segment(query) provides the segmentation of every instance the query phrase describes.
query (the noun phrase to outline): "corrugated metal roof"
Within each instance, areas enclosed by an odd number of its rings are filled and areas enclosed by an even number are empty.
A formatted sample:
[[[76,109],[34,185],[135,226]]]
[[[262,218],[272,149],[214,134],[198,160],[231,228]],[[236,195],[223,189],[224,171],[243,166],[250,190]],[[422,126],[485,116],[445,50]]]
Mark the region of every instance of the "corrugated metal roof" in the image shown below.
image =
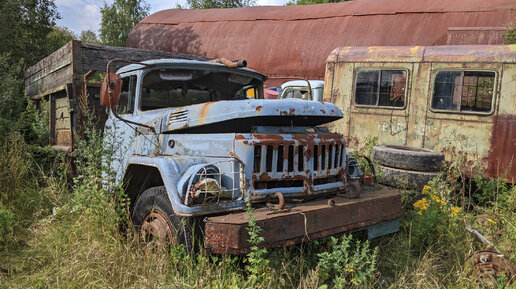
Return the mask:
[[[516,7],[516,0],[495,0],[491,1],[469,0],[356,0],[348,2],[302,6],[249,7],[230,9],[187,10],[177,9],[164,10],[149,16],[136,25],[129,37],[127,46],[131,47],[160,50],[212,57],[224,57],[232,59],[247,59],[250,68],[263,72],[270,76],[285,76],[304,77],[310,79],[323,79],[326,57],[335,47],[385,45],[395,46],[420,45],[443,45],[450,41],[454,44],[500,44],[502,39],[500,27],[504,27],[510,20],[510,7]],[[490,27],[495,29],[487,30],[482,27]],[[462,33],[457,27],[465,28]],[[453,35],[449,35],[451,27]]]

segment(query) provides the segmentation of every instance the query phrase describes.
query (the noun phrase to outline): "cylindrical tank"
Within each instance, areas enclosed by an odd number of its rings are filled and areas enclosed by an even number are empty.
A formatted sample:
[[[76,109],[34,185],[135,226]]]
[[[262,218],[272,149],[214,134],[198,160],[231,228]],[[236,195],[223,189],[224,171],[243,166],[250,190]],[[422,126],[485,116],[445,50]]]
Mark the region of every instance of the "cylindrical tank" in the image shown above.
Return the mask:
[[[271,76],[292,77],[300,77],[308,79],[323,79],[326,59],[329,53],[336,47],[349,46],[397,45],[492,44],[503,44],[503,31],[511,19],[510,8],[516,7],[516,0],[371,0],[357,0],[343,3],[296,6],[252,7],[228,9],[187,10],[179,9],[164,10],[150,15],[136,25],[129,36],[127,43],[128,47],[159,50],[213,57],[225,57],[231,59],[247,59],[249,67]],[[274,86],[287,80],[275,80],[268,83]]]

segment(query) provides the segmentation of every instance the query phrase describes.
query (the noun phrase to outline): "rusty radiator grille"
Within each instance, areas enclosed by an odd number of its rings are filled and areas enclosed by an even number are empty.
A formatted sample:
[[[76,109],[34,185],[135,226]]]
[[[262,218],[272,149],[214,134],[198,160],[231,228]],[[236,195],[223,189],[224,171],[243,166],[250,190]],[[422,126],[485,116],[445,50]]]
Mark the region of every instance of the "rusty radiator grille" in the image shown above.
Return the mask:
[[[282,145],[258,144],[254,145],[253,164],[253,173],[303,173],[305,169],[313,169],[313,171],[322,173],[341,168],[345,164],[344,157],[344,144],[336,142],[321,142],[317,145],[308,146],[306,145],[294,145],[290,144],[286,145]]]

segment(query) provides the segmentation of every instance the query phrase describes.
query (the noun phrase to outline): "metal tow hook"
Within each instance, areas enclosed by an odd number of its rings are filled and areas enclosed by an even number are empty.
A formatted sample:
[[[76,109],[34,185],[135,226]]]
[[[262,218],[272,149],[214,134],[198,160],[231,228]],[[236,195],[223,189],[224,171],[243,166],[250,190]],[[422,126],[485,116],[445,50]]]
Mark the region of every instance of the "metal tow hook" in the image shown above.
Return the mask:
[[[279,210],[283,210],[285,208],[284,199],[284,198],[281,192],[276,192],[275,197],[277,197],[279,199],[278,208]]]
[[[278,204],[276,205],[269,202],[265,204],[269,207],[273,212],[272,212],[268,214],[279,212],[284,212],[289,211],[289,207],[285,206],[284,198],[281,192],[278,192],[274,195],[277,199],[278,197]]]

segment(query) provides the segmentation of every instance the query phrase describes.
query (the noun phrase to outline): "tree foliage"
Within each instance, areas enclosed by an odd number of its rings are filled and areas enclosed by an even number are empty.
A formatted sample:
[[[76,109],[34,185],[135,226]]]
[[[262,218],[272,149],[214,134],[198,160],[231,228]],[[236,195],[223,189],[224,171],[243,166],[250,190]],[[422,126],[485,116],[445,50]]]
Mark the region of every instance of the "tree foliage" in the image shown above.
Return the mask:
[[[22,59],[26,65],[32,65],[55,50],[58,46],[48,42],[47,35],[52,32],[55,25],[55,20],[59,18],[54,1],[48,0],[1,0],[0,5],[0,38],[0,55],[9,53],[13,64]]]
[[[25,108],[25,98],[23,94],[23,71],[29,66],[34,64],[54,51],[68,41],[72,35],[68,29],[55,27],[55,20],[59,17],[54,2],[50,0],[1,0],[0,6],[0,40],[0,84],[0,140],[19,127],[21,116]]]
[[[100,44],[100,41],[97,36],[96,33],[90,30],[82,30],[79,38],[83,43],[90,44]]]
[[[334,3],[345,2],[350,1],[352,0],[289,0],[286,5],[310,5],[317,4]]]
[[[74,39],[77,39],[77,36],[69,29],[65,27],[55,26],[51,29],[53,30],[47,34],[46,41],[46,48],[47,54],[50,54],[70,41]]]
[[[128,37],[133,27],[145,17],[148,15],[150,7],[144,0],[115,0],[112,5],[105,4],[101,11],[102,15],[100,33],[100,39],[103,44],[115,46],[125,46]]]
[[[222,8],[234,8],[251,6],[255,4],[255,0],[187,0],[187,8],[192,9],[201,9]]]

